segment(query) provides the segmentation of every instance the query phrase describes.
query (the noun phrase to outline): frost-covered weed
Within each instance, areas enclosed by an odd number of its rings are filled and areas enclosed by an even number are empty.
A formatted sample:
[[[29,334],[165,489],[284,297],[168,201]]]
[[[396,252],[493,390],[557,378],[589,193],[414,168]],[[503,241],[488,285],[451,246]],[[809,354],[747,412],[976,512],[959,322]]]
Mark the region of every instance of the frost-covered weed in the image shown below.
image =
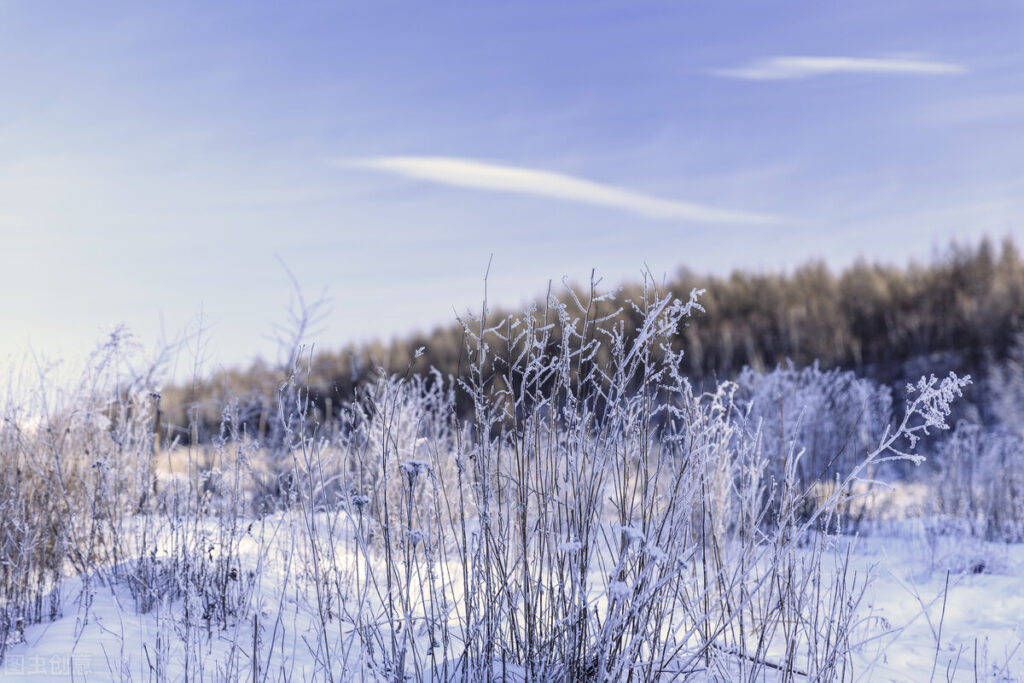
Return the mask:
[[[934,513],[951,520],[968,534],[989,541],[1012,542],[1024,542],[1024,440],[1021,435],[1002,428],[986,428],[979,425],[960,422],[949,439],[940,445],[936,458],[940,470],[935,479]]]
[[[770,462],[769,476],[780,478],[788,453],[799,454],[797,473],[799,484],[806,486],[817,481],[830,481],[851,471],[878,442],[892,419],[892,395],[888,387],[879,386],[870,380],[859,378],[852,372],[835,369],[823,371],[816,365],[798,369],[790,365],[759,373],[747,367],[736,380],[738,387],[737,403],[746,417],[747,425],[758,427]]]
[[[833,549],[827,531],[853,495],[884,466],[915,460],[915,440],[929,429],[940,428],[966,380],[928,378],[917,384],[900,421],[890,422],[890,394],[846,373],[783,369],[696,392],[683,374],[678,332],[700,308],[697,291],[682,301],[649,283],[641,298],[626,302],[596,291],[591,289],[511,317],[465,319],[467,378],[381,375],[330,416],[316,413],[299,377],[282,381],[267,444],[245,430],[246,418],[228,406],[218,438],[208,446],[155,443],[158,402],[100,401],[104,392],[87,392],[31,437],[4,426],[0,442],[8,458],[0,469],[8,510],[26,509],[3,522],[21,545],[5,547],[3,614],[8,634],[17,618],[42,619],[43,611],[23,609],[71,570],[110,587],[127,584],[139,611],[157,611],[182,637],[185,676],[204,678],[204,649],[218,631],[236,634],[228,677],[274,678],[271,658],[286,657],[284,607],[307,618],[301,641],[321,678],[486,680],[500,670],[531,680],[654,680],[700,673],[711,678],[756,680],[768,671],[830,680],[846,676],[862,584],[822,558]],[[640,313],[641,325],[628,335],[616,319],[621,306]],[[281,531],[271,537],[253,532],[272,511]],[[20,472],[29,471],[50,497],[34,499]],[[277,593],[260,592],[272,576],[284,576]]]
[[[650,679],[694,666],[727,678],[777,668],[834,678],[850,654],[848,636],[862,587],[839,573],[822,575],[821,558],[828,544],[808,534],[833,516],[875,467],[911,459],[917,435],[943,425],[947,406],[965,382],[954,378],[922,381],[901,423],[881,423],[891,404],[888,392],[835,373],[783,371],[760,384],[752,374],[744,378],[750,393],[786,390],[794,402],[807,399],[832,427],[844,415],[858,447],[834,471],[835,485],[825,496],[812,498],[796,457],[781,462],[764,447],[763,420],[755,419],[752,399],[727,382],[709,394],[696,394],[679,371],[673,333],[697,303],[676,301],[652,291],[643,301],[626,303],[645,311],[645,324],[632,345],[595,310],[609,298],[575,299],[575,310],[551,300],[548,311],[528,310],[523,317],[488,321],[485,315],[466,323],[471,378],[457,387],[475,406],[471,421],[456,421],[455,392],[408,381],[382,381],[375,394],[378,409],[366,412],[366,449],[351,469],[362,473],[353,494],[375,501],[372,516],[359,514],[358,548],[366,556],[364,581],[386,597],[373,609],[349,614],[382,672],[432,670],[471,680],[484,676],[498,660],[524,670],[530,679]],[[837,620],[811,618],[825,602],[845,605]],[[817,424],[798,438],[838,441]],[[428,627],[430,647],[414,636],[417,623]],[[595,363],[600,343],[608,344],[607,363]]]

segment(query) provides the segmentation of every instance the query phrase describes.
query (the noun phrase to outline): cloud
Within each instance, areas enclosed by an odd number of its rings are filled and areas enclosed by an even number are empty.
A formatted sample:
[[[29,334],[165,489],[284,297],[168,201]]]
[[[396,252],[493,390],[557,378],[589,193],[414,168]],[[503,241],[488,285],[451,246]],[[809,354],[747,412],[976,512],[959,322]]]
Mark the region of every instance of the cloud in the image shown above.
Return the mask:
[[[611,208],[632,213],[646,218],[711,223],[769,223],[778,220],[772,216],[724,209],[693,203],[656,197],[554,172],[486,163],[474,160],[446,157],[414,157],[398,156],[339,160],[337,164],[380,171],[457,187],[504,192],[545,197]]]
[[[967,73],[968,69],[962,64],[916,59],[894,59],[829,56],[774,56],[756,60],[742,67],[711,70],[712,75],[729,78],[749,80],[790,80],[830,74],[878,74],[911,75],[955,75]]]

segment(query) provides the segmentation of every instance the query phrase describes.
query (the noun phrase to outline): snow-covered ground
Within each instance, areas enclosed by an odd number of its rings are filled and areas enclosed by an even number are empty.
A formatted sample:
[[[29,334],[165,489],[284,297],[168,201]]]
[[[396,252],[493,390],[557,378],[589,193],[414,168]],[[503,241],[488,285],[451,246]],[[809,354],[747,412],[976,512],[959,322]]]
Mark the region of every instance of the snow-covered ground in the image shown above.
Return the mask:
[[[288,567],[289,552],[300,553],[284,534],[271,543],[243,543],[239,550],[243,565],[258,564],[262,569],[251,591],[238,593],[247,601],[240,618],[226,628],[210,625],[202,616],[203,605],[173,598],[142,613],[125,585],[69,579],[61,588],[63,615],[54,621],[25,628],[22,642],[12,645],[0,670],[0,680],[136,680],[183,680],[185,668],[209,680],[254,679],[252,652],[258,652],[257,679],[311,680],[325,657],[339,670],[346,660],[345,680],[375,680],[370,670],[361,667],[358,641],[347,622],[331,614],[333,636],[325,643],[310,578]],[[864,537],[848,540],[854,547],[850,572],[872,577],[861,605],[853,679],[877,681],[977,680],[1024,681],[1024,546],[987,544],[940,533],[936,523],[909,521],[880,528]],[[443,667],[440,659],[418,661],[407,669],[412,677],[428,677],[431,666]],[[191,620],[182,620],[184,609],[196,610]]]
[[[871,569],[873,578],[864,601],[864,616],[870,617],[863,632],[878,639],[865,645],[862,655],[869,668],[862,672],[866,680],[891,681],[922,681],[933,680],[1024,680],[1024,546],[986,544],[947,537],[935,537],[923,531],[875,536],[858,541],[857,564]]]

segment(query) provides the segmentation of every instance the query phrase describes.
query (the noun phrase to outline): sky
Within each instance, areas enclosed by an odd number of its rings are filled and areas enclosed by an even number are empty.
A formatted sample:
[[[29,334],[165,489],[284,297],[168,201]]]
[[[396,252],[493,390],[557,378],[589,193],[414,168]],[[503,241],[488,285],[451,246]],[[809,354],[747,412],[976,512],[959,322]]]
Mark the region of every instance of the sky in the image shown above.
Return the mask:
[[[670,276],[683,265],[699,272],[788,269],[814,258],[839,267],[860,257],[897,263],[929,258],[953,239],[1024,237],[1024,5],[1014,2],[566,2],[76,2],[0,1],[0,362],[81,357],[115,325],[125,324],[149,347],[203,326],[209,370],[275,356],[272,325],[284,321],[291,291],[288,268],[310,299],[325,291],[332,305],[314,341],[323,349],[431,328],[480,303],[489,261],[488,296],[493,305],[516,306],[542,295],[549,281],[586,280],[593,269],[609,284],[638,279],[643,269]]]

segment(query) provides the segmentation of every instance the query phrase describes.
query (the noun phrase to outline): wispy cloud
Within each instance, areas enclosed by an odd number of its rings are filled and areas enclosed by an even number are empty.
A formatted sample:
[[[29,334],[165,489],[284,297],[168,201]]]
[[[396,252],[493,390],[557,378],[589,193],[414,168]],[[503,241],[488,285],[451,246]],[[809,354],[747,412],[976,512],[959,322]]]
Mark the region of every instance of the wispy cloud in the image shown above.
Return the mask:
[[[656,197],[555,172],[501,165],[460,158],[396,156],[338,160],[343,165],[376,170],[457,187],[504,192],[545,197],[617,209],[648,218],[711,223],[765,223],[777,221],[775,217],[761,214],[737,211],[688,202]]]
[[[739,67],[711,70],[713,75],[729,78],[749,80],[791,80],[823,75],[842,74],[928,75],[955,75],[967,73],[969,68],[961,64],[920,59],[866,58],[835,56],[773,56],[756,60]]]

